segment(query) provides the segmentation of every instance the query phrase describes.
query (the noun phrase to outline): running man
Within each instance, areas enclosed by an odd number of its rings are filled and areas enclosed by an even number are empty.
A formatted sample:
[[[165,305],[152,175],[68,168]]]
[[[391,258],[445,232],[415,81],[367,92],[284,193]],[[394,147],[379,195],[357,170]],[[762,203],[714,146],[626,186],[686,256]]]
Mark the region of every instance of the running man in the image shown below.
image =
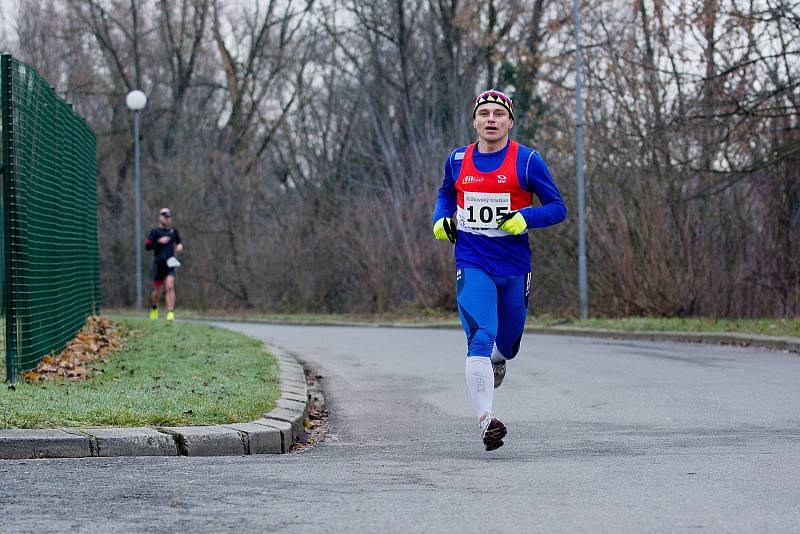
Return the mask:
[[[166,285],[166,294],[167,310],[166,321],[174,321],[176,267],[181,264],[177,261],[176,255],[183,250],[181,238],[177,229],[171,226],[172,218],[172,211],[167,208],[162,208],[159,212],[159,226],[151,230],[145,242],[146,249],[154,251],[152,270],[153,286],[151,297],[152,308],[150,314],[150,320],[158,320],[158,305],[163,289]]]
[[[478,142],[454,150],[445,162],[443,183],[439,189],[432,222],[435,239],[455,243],[457,302],[459,314],[468,341],[465,372],[467,387],[479,421],[483,443],[487,451],[502,447],[506,428],[493,411],[493,390],[502,384],[506,371],[506,363],[518,354],[525,323],[531,286],[531,254],[527,232],[528,228],[544,228],[562,222],[566,216],[566,208],[545,162],[537,152],[510,139],[509,133],[514,121],[512,100],[501,91],[489,90],[478,95],[473,110],[473,126],[478,135]],[[533,207],[533,194],[540,200],[541,207]]]

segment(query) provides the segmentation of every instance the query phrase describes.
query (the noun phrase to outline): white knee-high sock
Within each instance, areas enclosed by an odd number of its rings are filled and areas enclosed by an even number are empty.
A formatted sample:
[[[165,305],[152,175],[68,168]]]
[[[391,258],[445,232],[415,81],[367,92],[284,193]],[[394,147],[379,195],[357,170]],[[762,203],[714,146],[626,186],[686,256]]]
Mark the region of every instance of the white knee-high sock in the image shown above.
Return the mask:
[[[466,358],[465,373],[467,386],[472,402],[479,418],[485,413],[492,411],[493,401],[494,382],[491,361],[489,357],[483,357],[469,356]]]

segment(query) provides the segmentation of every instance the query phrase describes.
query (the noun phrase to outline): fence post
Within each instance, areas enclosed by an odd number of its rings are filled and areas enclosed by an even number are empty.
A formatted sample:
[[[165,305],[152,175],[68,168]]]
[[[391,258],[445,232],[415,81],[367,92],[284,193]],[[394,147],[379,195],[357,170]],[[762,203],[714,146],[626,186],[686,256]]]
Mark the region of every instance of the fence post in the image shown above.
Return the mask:
[[[14,148],[14,129],[12,109],[12,74],[13,62],[10,54],[3,54],[0,58],[0,117],[2,117],[2,141],[3,179],[2,186],[3,262],[2,266],[3,274],[3,315],[5,319],[5,334],[6,379],[10,384],[16,380],[18,359],[17,348],[17,320],[16,313],[17,307],[15,287],[16,281],[12,267],[15,261],[12,248],[13,239],[12,234],[17,227],[16,214],[12,208],[16,194]]]

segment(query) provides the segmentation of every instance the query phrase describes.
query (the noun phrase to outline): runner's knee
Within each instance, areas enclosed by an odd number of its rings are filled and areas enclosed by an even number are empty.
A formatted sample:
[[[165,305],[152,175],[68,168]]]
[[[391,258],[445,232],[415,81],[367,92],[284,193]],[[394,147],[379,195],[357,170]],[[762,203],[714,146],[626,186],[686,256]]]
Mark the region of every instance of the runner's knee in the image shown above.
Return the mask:
[[[493,329],[491,329],[485,326],[477,326],[468,338],[468,356],[491,356],[496,334]]]
[[[507,359],[511,359],[515,357],[519,351],[521,344],[522,335],[521,333],[514,339],[510,338],[502,339],[499,336],[495,341],[497,348],[501,355]]]

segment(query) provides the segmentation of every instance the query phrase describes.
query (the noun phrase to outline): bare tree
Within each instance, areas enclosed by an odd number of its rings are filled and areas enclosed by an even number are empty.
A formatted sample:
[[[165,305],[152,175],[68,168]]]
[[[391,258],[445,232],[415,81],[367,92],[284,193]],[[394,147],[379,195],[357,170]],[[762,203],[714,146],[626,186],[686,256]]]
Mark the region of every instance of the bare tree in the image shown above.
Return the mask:
[[[131,114],[124,106],[125,92],[138,87],[149,95],[143,119],[144,215],[167,203],[175,209],[188,246],[181,278],[183,304],[201,307],[252,307],[288,311],[388,311],[402,306],[445,307],[453,304],[452,252],[431,239],[430,216],[446,157],[454,147],[471,142],[471,99],[488,84],[507,91],[515,99],[515,139],[542,152],[574,214],[574,83],[570,1],[384,0],[251,1],[234,3],[223,0],[52,0],[20,4],[16,53],[39,69],[85,115],[98,134],[98,187],[104,300],[108,305],[133,303]],[[585,24],[588,223],[591,306],[596,313],[613,314],[796,316],[800,311],[800,133],[800,91],[798,79],[800,20],[797,5],[780,0],[639,0],[630,4],[601,0],[583,3]],[[532,233],[537,311],[576,313],[576,226],[572,218],[559,227]]]

